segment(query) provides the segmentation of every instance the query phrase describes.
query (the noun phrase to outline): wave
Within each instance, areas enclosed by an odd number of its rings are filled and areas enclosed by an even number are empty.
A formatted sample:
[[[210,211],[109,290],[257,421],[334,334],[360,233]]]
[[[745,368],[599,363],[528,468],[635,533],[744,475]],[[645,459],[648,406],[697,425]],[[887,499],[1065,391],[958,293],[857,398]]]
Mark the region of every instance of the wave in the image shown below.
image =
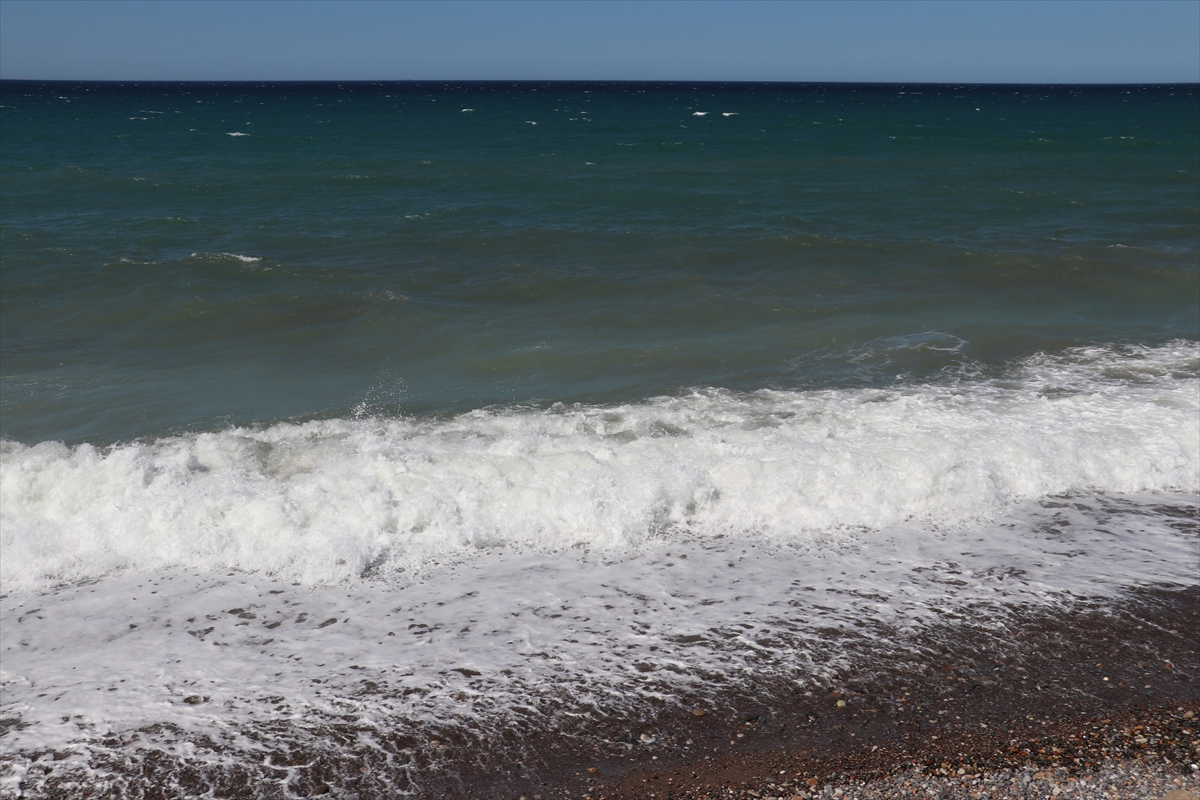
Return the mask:
[[[997,519],[1017,502],[1076,492],[1200,491],[1200,346],[1182,341],[1156,347],[1091,347],[1023,359],[995,377],[958,378],[879,389],[734,392],[710,388],[629,405],[492,408],[445,418],[373,418],[286,422],[99,447],[4,442],[0,454],[0,527],[5,557],[0,572],[6,590],[33,590],[126,569],[153,570],[171,566],[258,571],[314,585],[371,578],[408,581],[430,566],[496,547],[551,553],[571,548],[621,555],[658,539],[736,537],[777,544],[804,544],[907,523],[943,531]]]
[[[195,258],[226,259],[233,259],[246,264],[251,264],[261,262],[263,258],[225,252],[214,253],[200,252],[193,252],[190,257]]]

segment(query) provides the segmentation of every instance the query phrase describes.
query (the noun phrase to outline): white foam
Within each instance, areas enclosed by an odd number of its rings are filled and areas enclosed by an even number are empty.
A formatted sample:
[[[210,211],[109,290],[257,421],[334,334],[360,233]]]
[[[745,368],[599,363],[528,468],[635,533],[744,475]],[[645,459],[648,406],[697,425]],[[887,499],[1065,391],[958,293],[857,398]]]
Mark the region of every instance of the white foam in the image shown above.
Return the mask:
[[[64,768],[103,752],[115,764],[133,747],[257,768],[277,741],[325,747],[327,727],[353,712],[360,740],[373,747],[405,735],[451,728],[477,735],[521,724],[522,713],[585,715],[598,708],[630,712],[718,691],[722,682],[779,679],[814,686],[847,660],[819,631],[871,637],[875,622],[902,631],[966,617],[1001,626],[1009,613],[1148,584],[1195,585],[1196,537],[1181,524],[1200,504],[1200,393],[1197,346],[1180,342],[1156,348],[1088,348],[1026,359],[1001,375],[879,390],[734,393],[716,390],[622,406],[478,411],[448,419],[335,420],[226,431],[100,448],[5,443],[0,451],[0,546],[3,717],[21,720],[5,737],[10,754],[70,748]],[[953,348],[949,339],[923,334],[879,346]]]
[[[703,112],[697,111],[692,113],[693,116],[704,116],[708,114],[710,112]]]
[[[234,137],[249,136],[250,134],[243,132],[230,132],[226,135]]]
[[[585,549],[556,554],[500,548],[427,572],[426,580],[402,586],[361,580],[310,589],[264,576],[179,569],[131,572],[45,594],[0,598],[0,639],[3,643],[3,716],[21,721],[5,737],[10,754],[66,749],[81,763],[101,752],[118,765],[127,749],[162,750],[171,757],[260,765],[266,753],[295,744],[320,750],[331,726],[352,713],[359,740],[382,748],[399,733],[424,743],[453,729],[477,738],[525,724],[530,712],[550,725],[597,710],[639,715],[652,705],[713,696],[727,682],[786,680],[813,689],[853,662],[825,636],[832,630],[872,639],[875,622],[903,631],[966,617],[1001,629],[1011,611],[1148,582],[1195,583],[1196,542],[1144,511],[1154,504],[1196,510],[1196,497],[1155,496],[1099,496],[1013,506],[1006,522],[937,536],[917,525],[853,534],[796,548],[726,539],[648,542],[636,555],[607,559]],[[867,649],[883,652],[897,642],[879,639]]]
[[[261,262],[262,258],[226,252],[211,253],[197,252],[192,252],[191,258],[212,257],[231,258],[246,264],[252,264]]]
[[[8,591],[27,591],[125,569],[158,569],[168,566],[256,570],[307,583],[339,582],[361,574],[396,575],[493,546],[554,553],[572,546],[623,552],[661,535],[720,536],[796,544],[832,532],[915,523],[946,530],[994,520],[1013,502],[1072,492],[1196,491],[1200,485],[1200,397],[1194,345],[1179,343],[1151,350],[1080,349],[1062,357],[1028,358],[999,379],[954,381],[881,389],[736,393],[713,389],[623,406],[475,411],[450,419],[340,419],[199,434],[110,447],[3,444],[0,461],[4,557],[0,575]],[[953,346],[935,337],[923,346]]]

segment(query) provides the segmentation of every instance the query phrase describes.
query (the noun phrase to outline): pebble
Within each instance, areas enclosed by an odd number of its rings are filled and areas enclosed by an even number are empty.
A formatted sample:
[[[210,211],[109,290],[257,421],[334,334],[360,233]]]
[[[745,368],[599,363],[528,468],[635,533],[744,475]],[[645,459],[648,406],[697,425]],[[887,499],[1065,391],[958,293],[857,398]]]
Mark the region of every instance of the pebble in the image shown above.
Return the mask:
[[[1070,773],[1063,769],[1041,769],[1030,767],[974,773],[964,771],[945,776],[917,769],[882,780],[834,782],[816,786],[817,781],[797,776],[792,779],[780,778],[778,782],[730,790],[723,788],[676,796],[699,800],[856,800],[1035,800],[1200,800],[1200,771],[1185,776],[1164,765],[1135,762],[1110,762],[1090,771]]]

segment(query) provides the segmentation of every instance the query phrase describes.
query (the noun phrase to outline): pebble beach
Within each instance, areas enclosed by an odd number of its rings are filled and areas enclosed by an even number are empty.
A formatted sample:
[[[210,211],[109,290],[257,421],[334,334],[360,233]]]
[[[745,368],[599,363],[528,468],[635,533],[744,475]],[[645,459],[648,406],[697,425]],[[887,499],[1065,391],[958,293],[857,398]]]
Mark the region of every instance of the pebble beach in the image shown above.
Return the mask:
[[[576,751],[523,763],[525,773],[491,766],[476,774],[466,773],[428,793],[428,797],[618,800],[716,800],[720,798],[946,798],[1139,798],[1191,800],[1200,784],[1200,648],[1196,647],[1200,605],[1195,591],[1142,593],[1121,606],[1028,619],[1001,641],[992,634],[960,626],[923,641],[926,660],[875,665],[868,681],[844,680],[820,694],[731,699],[726,707],[681,709],[639,732],[630,727],[628,741],[580,741]],[[559,744],[539,739],[541,752],[551,753]]]

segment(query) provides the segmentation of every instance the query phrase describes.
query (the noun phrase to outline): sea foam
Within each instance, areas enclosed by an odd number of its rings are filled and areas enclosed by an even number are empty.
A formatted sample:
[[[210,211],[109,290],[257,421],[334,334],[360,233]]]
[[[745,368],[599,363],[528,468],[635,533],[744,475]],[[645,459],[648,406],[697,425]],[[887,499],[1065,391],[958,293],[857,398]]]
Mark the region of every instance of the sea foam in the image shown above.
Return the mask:
[[[334,420],[221,431],[112,446],[4,443],[0,459],[4,596],[0,597],[2,715],[11,722],[0,786],[18,786],[36,759],[53,750],[56,771],[117,790],[141,780],[129,760],[155,758],[168,769],[301,781],[301,771],[279,772],[271,754],[283,750],[340,763],[348,718],[357,744],[387,763],[372,779],[378,795],[419,794],[423,774],[446,769],[437,740],[469,741],[472,752],[487,753],[501,740],[520,742],[531,718],[562,735],[699,701],[720,704],[723,690],[820,689],[945,625],[971,624],[1002,632],[1014,614],[1120,595],[1127,587],[1195,585],[1199,418],[1196,345],[1177,343],[1155,348],[1090,348],[1024,360],[997,376],[877,389],[735,393],[711,389],[629,405],[492,409],[447,418]]]
[[[620,555],[655,539],[725,537],[789,545],[907,523],[943,531],[993,521],[1015,502],[1078,492],[1196,491],[1200,485],[1200,391],[1195,344],[1177,343],[1153,349],[1087,348],[1024,360],[996,378],[955,379],[883,389],[733,392],[711,389],[626,405],[487,409],[448,418],[335,419],[226,430],[111,446],[4,443],[0,466],[4,553],[0,574],[7,591],[29,591],[127,569],[157,569],[169,566],[251,570],[317,585],[367,577],[407,580],[430,565],[496,547],[551,553],[577,547]]]

